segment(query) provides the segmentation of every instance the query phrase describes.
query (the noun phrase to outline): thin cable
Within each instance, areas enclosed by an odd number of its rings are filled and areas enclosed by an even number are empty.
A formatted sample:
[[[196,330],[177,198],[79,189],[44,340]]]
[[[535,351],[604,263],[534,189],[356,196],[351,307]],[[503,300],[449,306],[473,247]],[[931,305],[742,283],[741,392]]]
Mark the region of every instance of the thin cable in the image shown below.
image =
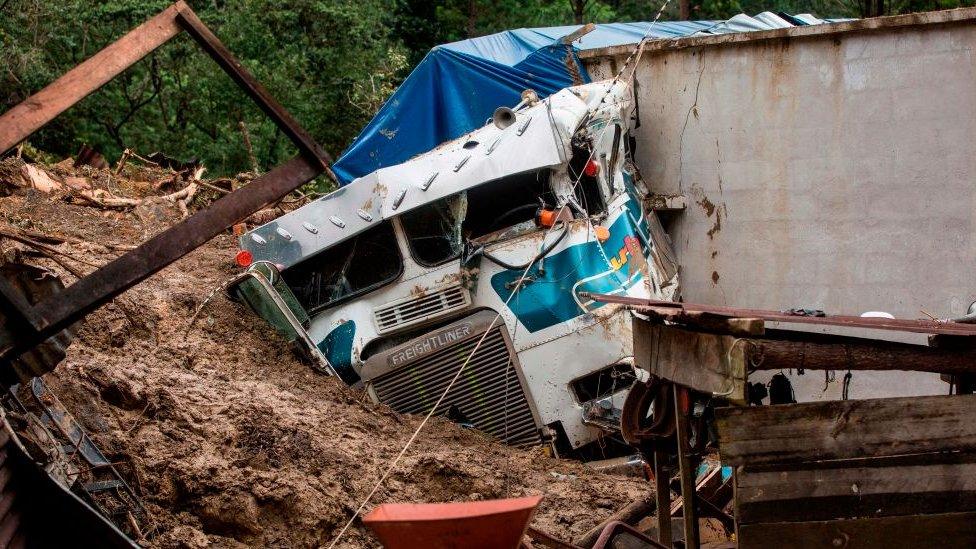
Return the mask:
[[[519,291],[524,283],[529,271],[538,259],[537,255],[526,267],[512,291],[492,320],[473,349],[436,402],[387,469],[329,546],[329,549],[333,549],[378,490],[395,469],[399,462],[442,403],[493,328],[498,320],[502,316],[501,312]],[[644,45],[648,38],[647,34],[660,17],[670,0],[665,0],[655,19],[649,26],[636,51],[630,55],[621,70],[608,87],[599,105],[603,103],[618,80],[623,71],[638,52],[642,52]],[[558,224],[555,224],[547,230],[540,244],[545,247],[545,240]],[[571,190],[574,194],[579,184],[583,174],[581,172]],[[596,149],[591,150],[587,161],[592,159]],[[588,224],[592,230],[592,222],[587,215]],[[562,209],[569,208],[568,204],[564,204],[560,209],[562,214]],[[603,129],[604,133],[610,125],[608,124]]]
[[[501,312],[498,312],[484,332],[466,359],[433,406],[401,450],[361,504],[330,545],[329,549],[334,548],[338,542],[372,498],[380,487],[392,473],[402,458],[439,407],[485,340],[501,316]],[[519,291],[536,260],[532,260],[523,271],[518,283],[513,287],[512,291],[499,310],[503,310]],[[546,236],[548,236],[556,225],[548,229]],[[541,241],[544,247],[545,236]],[[568,208],[564,204],[563,208]]]

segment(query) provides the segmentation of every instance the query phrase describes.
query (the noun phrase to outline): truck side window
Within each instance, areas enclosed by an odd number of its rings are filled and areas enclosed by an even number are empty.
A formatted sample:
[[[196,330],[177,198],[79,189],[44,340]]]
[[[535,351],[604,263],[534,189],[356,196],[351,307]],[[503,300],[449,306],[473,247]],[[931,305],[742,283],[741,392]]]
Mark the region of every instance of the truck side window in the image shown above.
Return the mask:
[[[389,222],[383,222],[373,228],[310,257],[282,272],[282,276],[303,307],[310,313],[334,304],[344,299],[368,292],[395,280],[402,273],[403,264],[392,226]]]
[[[436,266],[459,256],[462,248],[461,225],[467,211],[467,197],[465,193],[460,193],[417,208],[401,216],[401,223],[407,238],[412,255],[419,264],[428,267]]]
[[[574,138],[572,145],[572,156],[567,168],[571,181],[575,182],[578,180],[575,191],[577,201],[586,211],[588,215],[597,215],[606,211],[606,205],[600,189],[599,180],[599,175],[587,175],[586,166],[591,159],[605,171],[606,165],[600,165],[600,154],[591,154],[589,144]]]
[[[468,211],[462,227],[469,238],[474,239],[511,227],[524,225],[529,230],[534,228],[534,221],[538,209],[543,203],[552,208],[556,203],[556,198],[550,186],[550,172],[548,168],[535,172],[528,172],[508,176],[490,183],[468,189]]]

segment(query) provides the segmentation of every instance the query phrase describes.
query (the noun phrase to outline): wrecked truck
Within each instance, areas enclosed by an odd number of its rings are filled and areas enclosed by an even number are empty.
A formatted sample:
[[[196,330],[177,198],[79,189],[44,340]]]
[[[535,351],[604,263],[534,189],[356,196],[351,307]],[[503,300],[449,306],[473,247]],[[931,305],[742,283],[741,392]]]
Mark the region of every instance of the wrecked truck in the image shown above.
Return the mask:
[[[677,266],[667,237],[655,213],[641,207],[647,191],[632,161],[633,143],[629,135],[632,98],[626,84],[607,81],[567,88],[540,101],[528,90],[515,108],[500,107],[484,126],[401,164],[377,170],[325,196],[241,235],[237,262],[246,269],[230,291],[299,345],[321,370],[335,374],[348,384],[364,387],[370,398],[403,413],[428,413],[461,367],[466,369],[435,412],[517,446],[547,444],[560,455],[570,455],[619,427],[619,408],[634,378],[630,311],[583,297],[586,292],[671,300],[678,290]]]

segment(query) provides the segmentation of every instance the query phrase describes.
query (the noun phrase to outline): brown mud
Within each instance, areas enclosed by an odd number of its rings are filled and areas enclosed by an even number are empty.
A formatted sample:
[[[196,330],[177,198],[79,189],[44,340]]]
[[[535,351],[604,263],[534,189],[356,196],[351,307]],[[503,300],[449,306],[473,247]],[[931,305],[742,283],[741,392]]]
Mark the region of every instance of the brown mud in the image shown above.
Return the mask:
[[[152,547],[326,547],[418,425],[421,418],[396,414],[333,380],[313,372],[259,319],[219,292],[188,330],[188,320],[214,289],[235,274],[235,238],[225,233],[90,315],[82,324],[64,362],[45,380],[144,498],[150,517],[142,544]],[[595,473],[578,463],[546,457],[541,449],[516,450],[442,420],[432,420],[375,498],[373,503],[459,501],[543,494],[545,498],[533,524],[564,539],[576,538],[631,500],[649,493],[650,485],[638,479]],[[181,218],[175,204],[153,203],[126,211],[106,210],[71,200],[70,192],[46,194],[25,186],[9,185],[11,194],[0,199],[0,227],[82,239],[94,245],[72,242],[53,246],[73,258],[66,261],[85,273],[121,254],[101,244],[136,244]],[[97,188],[107,188],[115,195],[140,198],[152,194],[154,181],[167,175],[127,168],[124,178],[85,167],[80,174],[63,166],[46,168],[56,178],[85,177]],[[3,254],[51,269],[70,285],[75,278],[49,259],[27,254],[28,247],[4,238],[0,243]],[[375,539],[357,521],[339,547],[376,547]],[[204,207],[217,194],[202,192],[193,201],[194,208]]]

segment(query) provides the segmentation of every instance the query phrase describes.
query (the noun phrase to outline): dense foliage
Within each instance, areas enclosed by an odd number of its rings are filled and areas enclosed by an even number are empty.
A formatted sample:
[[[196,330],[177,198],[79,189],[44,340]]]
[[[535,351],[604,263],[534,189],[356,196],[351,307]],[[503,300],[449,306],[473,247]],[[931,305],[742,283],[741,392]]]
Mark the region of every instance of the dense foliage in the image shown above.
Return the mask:
[[[334,156],[341,152],[414,64],[434,45],[511,28],[568,24],[579,22],[650,20],[662,4],[646,0],[190,0],[198,14],[257,77]],[[159,149],[179,158],[204,158],[214,174],[247,170],[250,165],[243,141],[241,121],[249,131],[259,165],[266,170],[294,152],[289,142],[190,39],[184,36],[158,50],[97,93],[83,101],[31,139],[34,146],[61,156],[71,155],[85,142],[114,159],[127,147],[144,154]],[[171,0],[0,0],[0,110],[6,110],[168,5]],[[861,16],[865,0],[671,0],[663,18],[676,20],[683,9],[694,19],[715,19],[762,11],[811,12],[821,16]],[[886,11],[900,12],[957,7],[961,0],[887,0]]]

